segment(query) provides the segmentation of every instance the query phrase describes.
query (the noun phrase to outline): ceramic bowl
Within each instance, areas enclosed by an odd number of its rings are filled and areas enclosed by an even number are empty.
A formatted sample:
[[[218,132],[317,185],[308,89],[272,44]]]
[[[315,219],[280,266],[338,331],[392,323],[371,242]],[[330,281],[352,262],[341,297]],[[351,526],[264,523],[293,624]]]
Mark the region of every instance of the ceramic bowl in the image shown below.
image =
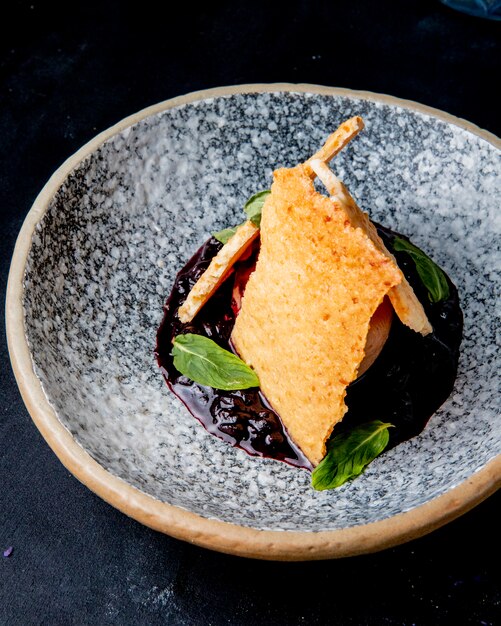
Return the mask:
[[[60,167],[37,198],[20,232],[9,279],[7,305],[8,340],[15,374],[29,412],[52,449],[75,476],[112,505],[150,527],[203,546],[235,554],[271,559],[312,559],[344,556],[378,550],[426,533],[466,511],[494,491],[499,484],[501,427],[494,385],[500,366],[496,342],[495,293],[499,293],[499,256],[492,238],[499,236],[500,172],[499,140],[471,124],[420,105],[385,96],[316,86],[279,84],[239,86],[196,93],[156,105],[126,119],[95,138]],[[331,165],[373,219],[408,235],[436,259],[458,286],[466,322],[457,382],[451,396],[430,421],[424,433],[377,458],[360,478],[334,491],[316,492],[309,486],[309,473],[276,461],[256,459],[208,434],[167,389],[154,357],[155,335],[175,274],[212,231],[240,221],[244,201],[257,190],[269,187],[273,169],[306,160],[342,121],[354,115],[362,115],[367,128]]]

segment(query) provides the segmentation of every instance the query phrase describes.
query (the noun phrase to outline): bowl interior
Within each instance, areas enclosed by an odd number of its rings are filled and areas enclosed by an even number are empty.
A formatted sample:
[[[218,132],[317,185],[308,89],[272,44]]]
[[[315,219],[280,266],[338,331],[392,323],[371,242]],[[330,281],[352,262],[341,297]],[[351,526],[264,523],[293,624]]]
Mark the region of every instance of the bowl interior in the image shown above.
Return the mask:
[[[145,118],[106,141],[67,176],[36,227],[26,265],[24,300],[26,331],[37,375],[58,417],[79,444],[108,471],[155,498],[204,516],[260,529],[333,530],[378,521],[420,505],[454,487],[486,465],[499,451],[500,429],[493,386],[499,370],[496,342],[495,288],[500,286],[493,253],[493,236],[499,236],[499,154],[489,142],[461,128],[414,110],[357,97],[278,92],[238,94],[208,99],[175,107]],[[155,335],[175,274],[212,231],[241,222],[243,203],[253,192],[270,187],[272,169],[306,160],[342,120],[356,114],[364,116],[366,129],[331,165],[372,218],[409,236],[443,266],[458,287],[465,316],[465,333],[455,390],[420,436],[399,446],[373,462],[361,478],[334,491],[316,492],[309,487],[309,474],[279,462],[252,458],[209,435],[168,390],[154,360]]]

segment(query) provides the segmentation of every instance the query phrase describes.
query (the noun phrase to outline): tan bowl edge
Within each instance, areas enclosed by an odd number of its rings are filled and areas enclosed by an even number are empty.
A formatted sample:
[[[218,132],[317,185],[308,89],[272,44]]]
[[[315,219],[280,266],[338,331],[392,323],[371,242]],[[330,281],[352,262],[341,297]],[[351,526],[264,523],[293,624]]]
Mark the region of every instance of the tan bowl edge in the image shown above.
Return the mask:
[[[304,84],[250,84],[204,90],[172,99],[147,108],[125,119],[98,135],[62,164],[49,180],[35,201],[25,220],[17,240],[8,279],[6,306],[6,327],[9,351],[14,373],[25,404],[33,420],[44,438],[66,468],[84,484],[103,499],[129,516],[154,529],[200,546],[231,554],[260,559],[292,561],[336,558],[373,552],[400,544],[428,533],[465,513],[501,487],[501,455],[453,489],[421,506],[381,521],[334,531],[302,532],[258,530],[205,518],[147,495],[105,470],[76,442],[65,427],[60,423],[35,374],[25,332],[22,301],[24,272],[33,232],[54,194],[68,174],[77,164],[113,135],[144,118],[172,107],[203,99],[239,93],[286,91],[357,97],[400,106],[434,116],[465,129],[501,148],[501,141],[493,135],[468,122],[427,106],[389,96],[338,88]]]

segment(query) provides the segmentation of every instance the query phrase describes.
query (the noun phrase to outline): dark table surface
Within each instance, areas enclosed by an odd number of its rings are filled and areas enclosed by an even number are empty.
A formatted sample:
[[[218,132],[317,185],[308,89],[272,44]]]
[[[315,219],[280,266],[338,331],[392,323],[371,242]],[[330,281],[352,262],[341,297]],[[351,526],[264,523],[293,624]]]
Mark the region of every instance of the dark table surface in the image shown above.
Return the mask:
[[[63,6],[33,1],[9,3],[12,13],[2,16],[0,30],[0,184],[1,188],[0,287],[5,294],[10,257],[20,226],[39,190],[60,163],[98,132],[143,107],[185,93],[214,86],[258,82],[306,82],[386,93],[438,107],[499,135],[501,121],[496,88],[500,74],[500,24],[459,14],[433,0],[379,1],[291,1],[285,6],[270,1],[206,3],[202,8],[186,3],[72,2]],[[5,339],[2,335],[0,377],[1,416],[0,429],[0,549],[14,546],[10,557],[0,557],[0,624],[75,624],[299,624],[501,624],[500,568],[498,559],[500,495],[496,495],[456,521],[426,537],[382,553],[335,561],[304,563],[276,563],[247,560],[203,550],[149,530],[110,507],[72,477],[42,440],[23,404],[10,368]]]

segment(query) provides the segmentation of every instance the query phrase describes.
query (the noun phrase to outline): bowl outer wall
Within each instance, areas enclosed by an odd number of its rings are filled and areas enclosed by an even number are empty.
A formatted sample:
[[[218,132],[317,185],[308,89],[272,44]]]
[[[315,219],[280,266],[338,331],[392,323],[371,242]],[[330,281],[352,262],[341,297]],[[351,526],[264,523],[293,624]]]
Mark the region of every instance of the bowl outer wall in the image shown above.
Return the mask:
[[[46,211],[53,196],[71,170],[109,138],[144,118],[174,107],[200,100],[242,93],[290,91],[357,98],[399,106],[435,117],[464,129],[501,148],[501,141],[493,135],[468,122],[427,106],[389,96],[345,89],[305,84],[278,84],[242,85],[209,89],[174,98],[144,109],[126,118],[98,135],[62,164],[49,180],[36,199],[23,224],[15,246],[8,280],[6,306],[6,323],[8,346],[14,373],[25,404],[36,426],[64,466],[84,484],[103,499],[129,516],[151,528],[200,546],[235,555],[272,560],[308,560],[336,558],[373,552],[397,545],[426,534],[465,513],[497,490],[501,484],[501,455],[456,487],[444,494],[414,509],[377,522],[331,531],[309,532],[258,530],[203,517],[149,496],[107,471],[80,446],[61,423],[46,397],[35,373],[25,333],[23,303],[23,278],[34,229]]]

